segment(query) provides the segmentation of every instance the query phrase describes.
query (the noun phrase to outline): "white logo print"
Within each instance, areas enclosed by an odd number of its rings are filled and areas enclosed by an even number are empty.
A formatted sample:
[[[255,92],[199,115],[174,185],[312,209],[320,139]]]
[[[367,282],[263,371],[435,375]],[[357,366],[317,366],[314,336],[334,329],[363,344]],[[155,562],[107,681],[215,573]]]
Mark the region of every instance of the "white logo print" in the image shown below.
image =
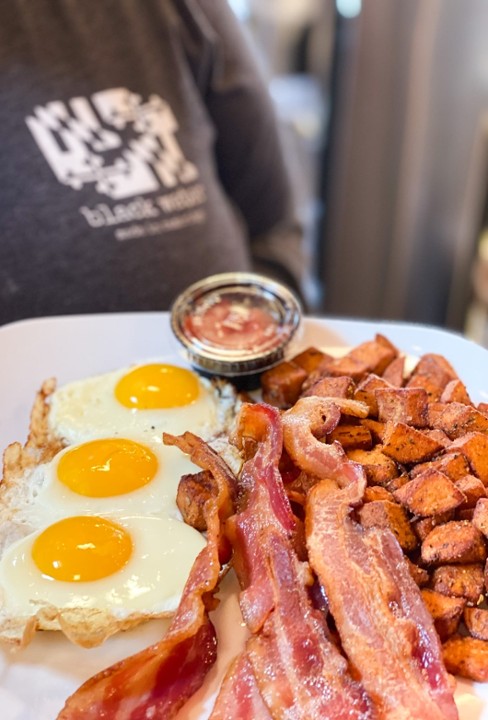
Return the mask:
[[[178,124],[169,104],[156,95],[152,95],[144,104],[141,97],[124,88],[116,88],[95,93],[91,98],[75,97],[66,104],[60,101],[53,101],[42,107],[36,107],[32,115],[26,118],[26,122],[39,147],[59,181],[77,190],[92,182],[97,191],[114,199],[119,199],[156,191],[162,187],[170,189],[181,183],[190,184],[198,178],[198,169],[186,159],[176,138]],[[130,130],[131,139],[125,141],[121,136],[122,130]]]

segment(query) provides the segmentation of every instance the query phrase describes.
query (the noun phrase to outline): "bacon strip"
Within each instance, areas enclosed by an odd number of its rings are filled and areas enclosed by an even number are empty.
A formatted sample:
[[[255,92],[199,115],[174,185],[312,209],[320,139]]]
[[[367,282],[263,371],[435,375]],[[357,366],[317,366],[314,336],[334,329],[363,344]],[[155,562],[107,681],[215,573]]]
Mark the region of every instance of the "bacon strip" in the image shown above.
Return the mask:
[[[231,666],[225,677],[215,705],[209,720],[233,720],[237,718],[241,720],[271,720],[271,716],[261,696],[252,667],[245,652],[242,652]]]
[[[207,543],[196,559],[185,587],[180,604],[167,633],[161,641],[97,674],[82,685],[67,701],[64,708],[58,716],[58,720],[97,720],[102,717],[116,720],[141,720],[152,717],[161,717],[170,720],[202,684],[208,671],[216,660],[217,642],[214,628],[208,617],[208,610],[219,581],[221,566],[219,555],[221,548],[221,521],[232,507],[231,498],[237,481],[223,460],[198,437],[188,432],[179,437],[165,435],[164,439],[167,444],[176,445],[191,456],[192,460],[201,467],[212,472],[218,484],[218,495],[206,503],[204,511],[207,524]]]
[[[245,497],[241,499],[239,513],[228,520],[227,524],[234,550],[234,565],[243,590],[240,599],[243,615],[253,635],[247,644],[245,653],[224,682],[223,691],[228,697],[234,691],[239,699],[241,684],[248,682],[248,669],[252,668],[257,687],[272,717],[289,720],[316,718],[367,720],[377,717],[364,690],[349,674],[347,662],[330,639],[323,616],[311,606],[305,583],[310,581],[307,564],[300,562],[293,548],[296,523],[284,491],[278,467],[282,449],[281,425],[278,411],[266,405],[247,405],[242,408],[239,418],[238,438],[243,442],[250,437],[257,442],[257,453],[244,464],[240,479],[245,490]],[[223,701],[219,699],[212,720],[226,719],[238,716],[221,714]]]
[[[333,446],[324,444],[319,448],[311,431],[307,437],[305,427],[312,408],[308,406],[302,417],[301,447],[293,446],[293,459],[302,469],[310,466],[310,457],[313,453],[315,471],[325,478],[309,491],[306,506],[306,536],[310,562],[324,589],[345,651],[358,676],[378,709],[380,718],[419,720],[455,720],[458,716],[448,676],[443,665],[439,641],[431,617],[425,607],[417,586],[411,576],[401,549],[392,533],[376,528],[365,530],[350,517],[352,507],[360,500],[365,484],[364,473]],[[299,422],[298,411],[295,407],[292,428]],[[314,398],[318,408],[325,409],[319,398]],[[285,438],[288,418],[284,416]]]

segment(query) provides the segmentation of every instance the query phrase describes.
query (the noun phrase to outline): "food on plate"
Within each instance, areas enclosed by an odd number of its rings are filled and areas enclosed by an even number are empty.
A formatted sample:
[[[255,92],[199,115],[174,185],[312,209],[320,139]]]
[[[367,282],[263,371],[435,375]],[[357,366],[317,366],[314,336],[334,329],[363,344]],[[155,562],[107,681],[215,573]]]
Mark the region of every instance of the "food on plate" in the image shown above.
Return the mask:
[[[173,425],[179,428],[193,425],[207,440],[222,444],[223,433],[228,432],[237,397],[231,384],[221,382],[209,383],[185,368],[154,363],[69,384],[55,391],[53,382],[46,382],[33,408],[30,436],[24,448],[16,442],[4,454],[4,475],[0,489],[0,640],[19,647],[28,643],[36,630],[60,630],[73,642],[88,647],[98,645],[111,635],[153,617],[168,617],[176,611],[191,565],[206,542],[202,534],[182,521],[176,503],[179,478],[198,469],[179,450],[162,445],[162,430]]]
[[[136,717],[161,717],[170,720],[201,685],[216,659],[216,634],[208,613],[215,603],[213,595],[219,584],[221,564],[228,560],[227,547],[224,541],[221,524],[232,511],[235,497],[236,481],[232,472],[218,454],[199,438],[188,432],[180,437],[166,436],[167,443],[178,447],[190,456],[196,465],[212,474],[215,491],[203,508],[207,530],[207,543],[196,559],[188,578],[179,607],[165,636],[160,642],[103,671],[89,680],[69,698],[59,716],[59,720],[97,720],[101,717],[125,718]]]
[[[215,562],[209,567],[204,561],[216,539],[231,541],[233,566],[241,587],[239,602],[249,635],[244,647],[229,667],[209,716],[213,720],[283,717],[373,720],[385,717],[432,717],[457,719],[458,715],[431,617],[426,610],[403,554],[390,531],[374,529],[365,533],[352,516],[352,505],[360,502],[366,479],[361,467],[349,461],[340,447],[319,442],[311,433],[319,414],[309,412],[321,403],[323,421],[334,406],[328,399],[309,398],[282,420],[278,409],[262,404],[244,404],[238,415],[235,440],[245,459],[237,481],[222,466],[221,457],[216,464],[204,443],[190,435],[166,439],[192,455],[192,459],[213,477],[217,494],[209,494],[204,506],[210,541],[194,565],[180,606],[166,640],[161,641],[159,663],[152,648],[115,665],[86,682],[68,701],[58,720],[87,720],[109,714],[124,720],[134,717],[174,717],[188,697],[188,672],[193,673],[196,689],[202,681],[202,668],[215,662],[215,648],[200,640],[200,653],[194,654],[194,640],[210,622],[205,612],[201,584],[194,585],[201,573],[210,593],[216,588],[220,566]],[[307,559],[302,522],[293,512],[280,471],[284,439],[293,458],[323,474],[311,491],[313,524],[306,517],[306,537],[311,565]],[[183,637],[188,646],[187,662],[178,664],[178,672],[161,673],[169,656],[181,650]],[[311,570],[317,568],[319,581],[323,582],[325,568],[327,597],[322,596]],[[196,588],[198,609],[196,618],[186,605]],[[324,491],[333,495],[332,503],[322,503]],[[295,437],[299,428],[299,441],[287,445],[285,439]],[[343,406],[360,413],[360,405]]]
[[[349,459],[363,468],[368,482],[362,500],[355,512],[364,529],[377,527],[390,528],[406,555],[412,575],[421,588],[449,657],[448,668],[456,667],[456,673],[474,681],[488,675],[488,641],[475,632],[471,609],[485,610],[488,590],[487,571],[488,542],[488,409],[486,403],[473,403],[464,384],[446,358],[435,353],[428,353],[417,359],[404,357],[383,335],[377,335],[374,340],[367,341],[338,357],[311,347],[266,372],[262,378],[263,398],[287,412],[293,412],[307,396],[320,396],[332,402],[358,401],[368,406],[367,417],[353,417],[344,413],[337,424],[324,421],[322,430],[315,434],[329,445],[345,439],[341,446]],[[312,483],[301,474],[285,487],[296,505],[304,505]],[[306,459],[309,469],[314,457],[308,452]],[[465,640],[464,635],[472,635],[476,642]]]
[[[124,434],[160,443],[163,431],[181,433],[188,430],[199,434],[205,439],[210,439],[224,430],[232,418],[235,401],[235,392],[232,385],[223,381],[212,382],[185,368],[165,363],[149,363],[119,370],[70,383],[56,390],[51,396],[48,423],[51,434],[66,444],[78,443],[88,439]]]

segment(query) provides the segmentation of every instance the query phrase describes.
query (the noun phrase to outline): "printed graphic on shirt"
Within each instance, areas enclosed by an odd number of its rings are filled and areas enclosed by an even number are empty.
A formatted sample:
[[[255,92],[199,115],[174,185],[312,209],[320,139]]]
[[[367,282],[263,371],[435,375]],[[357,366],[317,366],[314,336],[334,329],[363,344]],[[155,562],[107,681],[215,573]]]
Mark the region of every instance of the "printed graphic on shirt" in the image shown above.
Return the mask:
[[[177,138],[178,122],[169,104],[157,95],[151,95],[146,103],[141,97],[125,88],[115,88],[95,93],[89,98],[76,97],[67,102],[55,101],[36,107],[26,122],[38,146],[59,182],[77,191],[90,183],[97,193],[112,200],[134,198],[130,202],[113,204],[101,202],[92,207],[82,206],[79,212],[93,228],[151,219],[153,228],[141,226],[136,233],[116,233],[117,239],[128,239],[158,232],[205,221],[205,214],[201,207],[206,200],[205,189],[199,178],[198,168],[186,158]],[[139,196],[158,191],[162,193],[154,199]],[[188,218],[165,217],[185,213]],[[198,213],[193,212],[196,206],[201,206]],[[160,218],[158,225],[154,223],[154,218]]]
[[[34,114],[25,120],[38,145],[59,181],[77,190],[87,183],[94,183],[97,191],[115,199],[156,191],[161,185],[171,189],[179,183],[194,182],[198,176],[197,168],[185,158],[176,138],[178,123],[168,103],[154,95],[144,104],[141,97],[122,87],[95,93],[90,100],[82,97],[72,98],[68,104],[58,101],[34,109]],[[124,148],[120,131],[130,127],[134,132],[134,138]],[[112,161],[104,158],[110,154]]]

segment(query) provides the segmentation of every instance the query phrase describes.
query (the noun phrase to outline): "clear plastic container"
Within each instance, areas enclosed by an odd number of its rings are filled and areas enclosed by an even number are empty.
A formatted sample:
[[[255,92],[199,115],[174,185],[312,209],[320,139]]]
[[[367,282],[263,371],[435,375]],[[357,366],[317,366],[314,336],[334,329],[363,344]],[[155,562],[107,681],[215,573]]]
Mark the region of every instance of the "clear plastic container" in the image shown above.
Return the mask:
[[[208,277],[192,285],[175,300],[171,312],[171,323],[174,334],[185,348],[190,362],[196,368],[208,374],[234,378],[255,376],[281,361],[300,324],[301,308],[297,299],[290,290],[283,285],[264,276],[251,273],[226,273]]]

